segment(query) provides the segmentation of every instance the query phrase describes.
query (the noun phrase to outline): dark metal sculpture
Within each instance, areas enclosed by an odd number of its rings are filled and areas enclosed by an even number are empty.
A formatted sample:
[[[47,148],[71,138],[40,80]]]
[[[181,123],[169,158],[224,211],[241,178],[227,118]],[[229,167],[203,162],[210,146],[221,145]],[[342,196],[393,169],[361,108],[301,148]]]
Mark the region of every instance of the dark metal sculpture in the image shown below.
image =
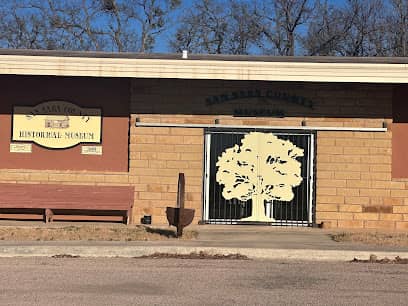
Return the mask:
[[[181,237],[183,233],[183,228],[189,225],[192,221],[194,217],[195,209],[188,209],[184,208],[185,190],[185,182],[184,173],[179,173],[178,184],[177,203],[177,207],[167,207],[166,210],[167,219],[170,225],[174,225],[177,229],[177,237]]]

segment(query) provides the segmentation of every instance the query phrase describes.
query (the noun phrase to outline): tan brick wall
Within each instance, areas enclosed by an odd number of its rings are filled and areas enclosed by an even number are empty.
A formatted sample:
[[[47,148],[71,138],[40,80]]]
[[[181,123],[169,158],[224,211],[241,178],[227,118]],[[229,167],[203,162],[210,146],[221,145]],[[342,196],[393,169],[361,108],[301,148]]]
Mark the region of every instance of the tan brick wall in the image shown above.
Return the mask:
[[[202,183],[203,129],[167,128],[133,128],[136,117],[142,122],[157,123],[195,123],[212,124],[216,122],[223,125],[301,126],[302,120],[307,126],[356,127],[381,127],[385,118],[391,118],[392,87],[387,85],[332,84],[269,83],[261,82],[254,83],[244,82],[169,80],[138,80],[132,83],[132,100],[131,161],[130,175],[137,188],[135,204],[135,214],[136,220],[145,213],[151,213],[158,216],[155,221],[164,221],[165,205],[174,205],[177,180],[177,173],[193,167],[194,183],[186,189],[195,195],[195,200],[189,203],[201,213],[196,214],[196,222],[201,216],[202,202],[201,197]],[[317,141],[316,180],[317,222],[330,221],[334,227],[402,229],[408,226],[403,222],[408,220],[408,211],[404,197],[406,187],[405,182],[391,180],[391,131],[384,133],[348,132],[318,132]],[[206,97],[242,89],[269,87],[279,91],[304,96],[314,101],[314,110],[294,107],[290,105],[285,106],[289,116],[282,118],[263,118],[235,117],[231,116],[237,101],[228,102],[217,105],[205,106]],[[187,152],[182,156],[176,149],[182,147],[196,152]],[[195,161],[194,165],[179,163],[182,158],[187,162]],[[239,103],[248,105],[249,101],[239,101]],[[250,100],[252,105],[257,105],[255,100]],[[148,189],[148,185],[154,184],[158,185]]]
[[[321,131],[317,132],[316,173],[316,222],[330,221],[333,227],[350,228],[408,229],[404,221],[408,221],[408,199],[408,182],[391,179],[391,140],[392,134],[391,129],[387,132],[357,132]],[[197,209],[195,222],[201,219],[202,200],[203,150],[203,128],[132,127],[131,139],[133,140],[131,146],[131,167],[130,172],[131,180],[136,185],[135,217],[139,219],[144,214],[153,214],[156,222],[161,223],[165,222],[165,206],[175,206],[178,172],[186,172],[186,192],[194,198],[186,202],[188,207]],[[189,123],[219,120],[220,124],[255,125],[261,123],[267,125],[283,125],[288,122],[298,127],[303,119],[317,126],[327,126],[328,122],[337,122],[343,126],[376,127],[382,127],[383,119],[332,119],[294,118],[288,119],[264,118],[236,118],[225,116],[203,116],[133,115],[132,122],[138,117],[142,122],[165,122]]]
[[[145,127],[137,127],[133,124],[131,129],[130,160],[130,180],[135,187],[135,197],[134,218],[135,222],[139,222],[141,217],[146,214],[151,214],[154,225],[167,223],[165,212],[167,206],[176,207],[178,175],[181,172],[185,174],[185,208],[192,208],[196,210],[194,223],[201,219],[202,197],[203,153],[203,129],[189,128]],[[132,115],[132,122],[135,122],[136,115]]]
[[[46,170],[12,169],[0,169],[0,183],[16,183],[49,184],[85,185],[116,186],[125,186],[129,185],[129,176],[127,172],[101,172],[79,171],[68,171]]]
[[[342,228],[356,228],[400,230],[408,229],[408,180],[398,179],[392,179],[391,172],[392,144],[392,131],[391,127],[387,132],[318,132],[317,139],[317,181],[316,200],[317,222],[330,221],[332,226]],[[367,120],[361,120],[360,125]]]
[[[130,186],[128,172],[102,172],[80,171],[68,171],[46,170],[13,169],[0,169],[0,184],[4,183],[11,184],[22,184],[26,185],[28,184],[43,185],[47,184],[60,185],[84,185],[88,187],[93,186]],[[36,218],[39,216],[21,214],[23,211],[19,215],[13,214],[4,214],[2,213],[1,218],[9,217],[14,218],[18,217],[27,218]],[[66,194],[63,199],[70,202],[70,194]]]

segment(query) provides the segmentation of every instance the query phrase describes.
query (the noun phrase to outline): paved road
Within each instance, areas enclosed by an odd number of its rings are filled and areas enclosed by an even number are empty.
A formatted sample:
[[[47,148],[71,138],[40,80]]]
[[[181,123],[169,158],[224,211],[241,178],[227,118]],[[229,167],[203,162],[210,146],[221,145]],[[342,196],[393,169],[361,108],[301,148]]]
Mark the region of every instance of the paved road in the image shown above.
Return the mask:
[[[345,263],[222,260],[149,259],[125,259],[113,258],[109,259],[67,258],[0,258],[0,305],[183,305],[407,305],[408,295],[408,265],[392,265]]]

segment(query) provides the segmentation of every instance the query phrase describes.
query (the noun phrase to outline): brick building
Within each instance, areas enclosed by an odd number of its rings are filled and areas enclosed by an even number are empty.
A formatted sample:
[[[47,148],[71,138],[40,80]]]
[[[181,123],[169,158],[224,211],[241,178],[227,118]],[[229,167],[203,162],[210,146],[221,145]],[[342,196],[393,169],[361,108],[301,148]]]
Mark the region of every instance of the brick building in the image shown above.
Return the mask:
[[[4,201],[19,202],[18,195],[10,191],[16,186],[34,192],[39,185],[46,198],[48,191],[70,186],[62,197],[67,204],[83,196],[87,186],[96,192],[100,188],[123,186],[131,188],[133,222],[138,223],[143,215],[152,215],[153,224],[166,224],[165,208],[176,204],[178,172],[184,172],[186,179],[186,206],[196,210],[194,223],[233,223],[259,221],[266,224],[289,225],[310,225],[328,222],[334,227],[408,230],[408,224],[408,111],[405,100],[408,90],[407,59],[357,58],[307,58],[220,56],[191,56],[185,60],[178,55],[148,55],[5,50],[0,53],[1,104],[0,127],[0,192],[10,195]],[[54,126],[43,132],[44,118],[70,120],[64,129]],[[1,217],[32,217],[29,210],[1,209]],[[277,154],[276,147],[287,148]],[[255,214],[256,203],[262,206]]]

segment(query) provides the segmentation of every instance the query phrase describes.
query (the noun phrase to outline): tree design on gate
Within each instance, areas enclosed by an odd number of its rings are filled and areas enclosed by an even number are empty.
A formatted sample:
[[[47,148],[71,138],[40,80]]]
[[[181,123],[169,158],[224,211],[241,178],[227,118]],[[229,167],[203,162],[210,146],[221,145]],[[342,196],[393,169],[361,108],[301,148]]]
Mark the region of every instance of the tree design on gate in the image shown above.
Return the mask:
[[[244,137],[241,141],[241,146],[237,145],[226,149],[218,159],[216,165],[218,168],[216,175],[216,180],[219,184],[224,185],[222,193],[223,197],[228,200],[235,198],[241,201],[247,201],[252,199],[252,212],[250,217],[241,219],[243,221],[258,221],[269,222],[275,220],[265,215],[264,201],[271,201],[275,200],[284,201],[291,201],[294,197],[293,188],[301,184],[302,180],[301,173],[301,164],[296,158],[304,156],[304,150],[296,146],[288,140],[283,140],[270,133],[251,132]]]

